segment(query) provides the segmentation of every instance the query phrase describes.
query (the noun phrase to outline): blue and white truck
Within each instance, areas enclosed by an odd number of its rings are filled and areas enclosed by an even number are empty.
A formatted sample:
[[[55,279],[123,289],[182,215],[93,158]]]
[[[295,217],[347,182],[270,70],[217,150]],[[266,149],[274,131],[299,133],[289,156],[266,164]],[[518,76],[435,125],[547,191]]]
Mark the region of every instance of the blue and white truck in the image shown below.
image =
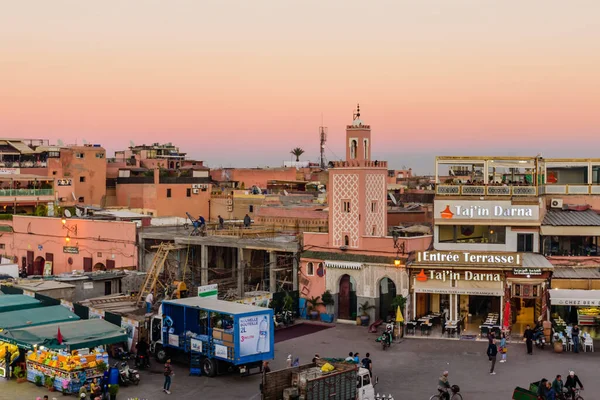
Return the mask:
[[[203,374],[212,377],[219,374],[236,370],[243,374],[249,374],[252,368],[261,368],[263,361],[274,359],[274,334],[273,309],[259,307],[211,298],[192,297],[183,299],[163,301],[158,315],[151,317],[151,350],[159,362],[164,362],[169,358],[179,352],[186,353],[193,367],[200,368]]]

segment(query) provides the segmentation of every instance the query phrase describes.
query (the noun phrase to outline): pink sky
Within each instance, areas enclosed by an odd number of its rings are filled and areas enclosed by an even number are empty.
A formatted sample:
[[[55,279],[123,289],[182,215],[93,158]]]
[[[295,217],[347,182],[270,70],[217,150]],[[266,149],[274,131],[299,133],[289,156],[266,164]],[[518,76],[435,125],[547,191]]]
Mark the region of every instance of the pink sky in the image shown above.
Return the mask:
[[[289,1],[137,0],[91,3],[78,0],[21,0],[6,3],[0,16],[0,136],[61,139],[66,143],[86,141],[103,144],[110,152],[128,146],[130,139],[137,144],[170,141],[187,149],[189,154],[215,165],[277,165],[290,158],[289,150],[298,145],[307,151],[304,158],[317,160],[318,132],[322,113],[330,134],[327,157],[343,156],[344,126],[350,122],[356,102],[361,102],[363,119],[374,128],[374,157],[389,159],[392,167],[411,164],[423,172],[432,171],[434,154],[510,153],[564,156],[595,156],[600,143],[600,42],[600,2],[580,0],[576,7],[564,1],[383,1],[319,0]],[[593,144],[580,149],[582,140]]]

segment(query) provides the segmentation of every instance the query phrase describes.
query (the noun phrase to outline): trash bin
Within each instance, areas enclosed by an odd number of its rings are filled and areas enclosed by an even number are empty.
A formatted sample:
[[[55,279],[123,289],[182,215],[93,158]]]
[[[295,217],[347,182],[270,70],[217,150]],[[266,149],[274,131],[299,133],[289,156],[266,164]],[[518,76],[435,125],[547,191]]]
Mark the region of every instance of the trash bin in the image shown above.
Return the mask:
[[[470,325],[472,322],[473,315],[470,312],[467,317],[467,321]]]

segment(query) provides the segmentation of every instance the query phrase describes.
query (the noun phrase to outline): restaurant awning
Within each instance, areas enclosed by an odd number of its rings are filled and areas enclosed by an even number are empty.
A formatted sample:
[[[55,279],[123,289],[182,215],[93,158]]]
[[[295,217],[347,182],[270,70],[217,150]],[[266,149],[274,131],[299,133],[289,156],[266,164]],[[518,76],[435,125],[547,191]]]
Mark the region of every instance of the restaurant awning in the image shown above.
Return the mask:
[[[25,295],[6,295],[0,297],[0,313],[11,311],[40,307],[43,305],[41,302],[33,297]]]
[[[43,325],[61,322],[76,321],[80,319],[78,316],[65,307],[60,305],[43,307],[6,312],[0,314],[0,330],[6,330],[26,327]]]
[[[363,268],[363,264],[358,262],[338,261],[328,261],[326,260],[324,265],[328,268],[349,269],[359,270]]]
[[[550,295],[551,305],[556,306],[600,306],[600,290],[587,290],[565,289],[550,289]]]
[[[127,335],[124,329],[102,319],[93,319],[89,320],[82,320],[71,322],[58,323],[26,328],[6,330],[0,333],[0,341],[12,343],[24,349],[33,349],[34,345],[47,347],[53,349],[60,349],[75,350],[95,347],[101,345],[105,345],[119,343],[127,341]],[[57,340],[57,335],[59,327],[63,341],[60,345]]]

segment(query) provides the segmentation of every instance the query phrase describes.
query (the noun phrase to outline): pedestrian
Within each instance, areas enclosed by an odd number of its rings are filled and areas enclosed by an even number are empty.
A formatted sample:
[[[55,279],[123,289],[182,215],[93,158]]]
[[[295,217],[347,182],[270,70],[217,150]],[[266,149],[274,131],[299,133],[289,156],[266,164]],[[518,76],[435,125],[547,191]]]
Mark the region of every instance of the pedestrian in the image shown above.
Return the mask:
[[[547,381],[546,384],[547,392],[546,396],[546,400],[556,400],[556,396],[557,396],[556,392],[553,387],[550,381]]]
[[[268,360],[263,362],[262,370],[263,374],[270,373],[271,371]]]
[[[48,400],[49,399],[48,395],[44,395],[43,400]]]
[[[372,361],[370,358],[370,353],[366,353],[365,359],[364,357],[362,360],[362,366],[369,371],[371,378],[372,376]]]
[[[246,228],[249,228],[251,224],[251,219],[249,215],[247,214],[246,214],[243,220],[245,229]]]
[[[292,365],[294,367],[299,367],[299,357],[296,357],[293,362]]]
[[[354,363],[359,364],[360,364],[360,357],[358,352],[356,353],[354,353],[353,359]]]
[[[563,393],[564,389],[564,382],[562,381],[562,377],[561,375],[557,375],[555,380],[553,381],[552,386],[552,387],[557,395],[560,393]]]
[[[497,354],[498,352],[495,340],[494,338],[492,342],[488,344],[487,354],[489,358],[490,363],[491,361],[490,375],[494,375],[496,374],[494,371],[496,360]]]
[[[353,362],[354,360],[354,354],[353,352],[349,352],[348,358],[347,356],[345,360],[347,362]]]
[[[168,394],[171,394],[170,390],[173,373],[173,370],[171,365],[171,361],[172,360],[168,359],[164,367],[164,378],[165,376],[163,391]]]
[[[286,367],[288,368],[292,367],[292,356],[290,353],[287,357],[286,362]]]
[[[503,333],[502,334],[500,342],[500,346],[501,356],[502,358],[500,362],[503,363],[507,362],[506,361],[507,353],[507,346],[506,335],[507,334]]]
[[[524,340],[526,341],[527,353],[527,354],[531,355],[532,354],[533,346],[533,337],[534,335],[532,330],[531,329],[530,325],[527,325],[524,334]]]
[[[494,332],[490,330],[488,333],[487,337],[488,339],[488,343],[491,344],[495,338],[495,336]]]
[[[219,228],[220,230],[224,229],[224,220],[219,214],[218,217],[218,222]]]
[[[315,354],[315,355],[312,360],[312,363],[316,363],[320,358],[319,354]]]
[[[571,331],[571,333],[573,344],[573,349],[574,353],[579,353],[579,349],[580,331],[578,325],[574,325]]]
[[[146,311],[148,314],[151,313],[152,309],[152,304],[154,300],[152,292],[149,292],[145,299],[146,305]]]

